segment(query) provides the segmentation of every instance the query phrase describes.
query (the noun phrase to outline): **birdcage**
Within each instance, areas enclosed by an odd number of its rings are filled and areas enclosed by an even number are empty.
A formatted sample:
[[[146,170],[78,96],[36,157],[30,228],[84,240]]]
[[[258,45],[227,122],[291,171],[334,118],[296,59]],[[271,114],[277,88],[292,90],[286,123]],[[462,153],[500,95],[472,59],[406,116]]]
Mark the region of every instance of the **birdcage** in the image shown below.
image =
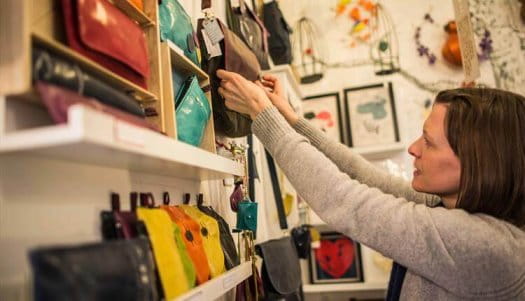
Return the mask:
[[[293,64],[300,77],[301,84],[308,84],[318,81],[322,78],[325,71],[325,62],[324,57],[323,44],[318,34],[315,23],[304,15],[295,25],[293,29],[293,34],[292,47],[294,55],[294,59]]]
[[[370,49],[370,57],[372,58],[374,66],[374,71],[376,75],[387,75],[400,71],[398,40],[397,34],[391,17],[382,4],[378,2],[375,8],[371,22],[376,23],[372,25],[373,29]]]

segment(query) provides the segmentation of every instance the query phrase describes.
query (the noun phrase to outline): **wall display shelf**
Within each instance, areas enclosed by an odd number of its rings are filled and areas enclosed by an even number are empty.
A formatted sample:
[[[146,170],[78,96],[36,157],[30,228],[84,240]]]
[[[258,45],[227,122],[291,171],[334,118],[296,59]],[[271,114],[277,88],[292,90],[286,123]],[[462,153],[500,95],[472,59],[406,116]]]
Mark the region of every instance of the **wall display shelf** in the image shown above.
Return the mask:
[[[175,299],[177,301],[214,300],[223,295],[240,283],[252,275],[252,267],[251,262],[245,262],[238,266],[213,279],[210,280]]]
[[[70,108],[68,113],[69,119],[67,124],[39,127],[7,132],[0,139],[0,154],[20,153],[54,158],[104,166],[120,168],[188,179],[220,179],[235,175],[243,175],[243,169],[240,163],[175,140],[150,130],[137,127],[125,122],[120,121],[109,115],[101,113],[79,105],[75,105]]]
[[[307,284],[303,285],[303,289],[304,293],[315,293],[332,292],[365,291],[381,290],[383,291],[387,289],[387,284],[383,282],[373,283],[372,282],[368,283],[352,283],[330,284]]]
[[[188,77],[194,75],[197,77],[200,87],[204,87],[209,86],[210,82],[208,75],[183,54],[183,50],[168,40],[160,44],[161,60],[163,64],[162,69],[163,90],[162,92],[164,101],[163,106],[166,134],[170,137],[176,139],[177,133],[174,96],[184,80]],[[206,126],[204,136],[200,148],[216,154],[214,125],[213,116],[210,117]],[[211,93],[208,90],[205,94],[212,109]]]

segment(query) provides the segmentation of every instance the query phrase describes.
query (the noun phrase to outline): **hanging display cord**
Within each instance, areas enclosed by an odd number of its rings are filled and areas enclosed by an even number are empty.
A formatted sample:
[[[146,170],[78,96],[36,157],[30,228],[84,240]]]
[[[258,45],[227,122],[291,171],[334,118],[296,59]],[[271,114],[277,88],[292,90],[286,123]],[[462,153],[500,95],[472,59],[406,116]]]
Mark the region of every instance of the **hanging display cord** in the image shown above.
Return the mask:
[[[280,228],[283,230],[288,228],[284,207],[281,191],[276,168],[275,163],[272,157],[268,151],[265,151],[269,169],[272,185],[276,206],[278,213]]]

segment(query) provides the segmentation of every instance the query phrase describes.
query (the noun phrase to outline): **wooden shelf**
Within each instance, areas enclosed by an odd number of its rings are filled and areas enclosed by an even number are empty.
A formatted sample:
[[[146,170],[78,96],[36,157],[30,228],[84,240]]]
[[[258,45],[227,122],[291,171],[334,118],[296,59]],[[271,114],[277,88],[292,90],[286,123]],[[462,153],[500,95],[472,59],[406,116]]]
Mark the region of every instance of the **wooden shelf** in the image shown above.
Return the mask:
[[[22,154],[32,156],[41,156],[84,163],[125,169],[174,177],[199,180],[210,179],[222,179],[237,175],[243,175],[243,169],[241,164],[193,146],[172,139],[161,134],[120,121],[109,115],[98,112],[80,105],[70,107],[68,114],[68,123],[63,125],[45,126],[7,132],[0,139],[0,155],[9,154]]]
[[[340,292],[373,291],[381,290],[383,291],[387,290],[387,283],[378,282],[376,283],[369,283],[366,282],[362,283],[349,283],[327,284],[307,284],[303,285],[303,289],[304,293],[317,293],[336,292]]]
[[[126,93],[134,97],[141,102],[153,102],[158,101],[158,97],[149,91],[110,71],[88,58],[76,52],[70,48],[58,42],[45,37],[36,33],[32,33],[32,36],[34,43],[52,51],[64,57],[73,61],[81,66],[86,71],[91,73],[98,78],[113,86],[121,89]]]
[[[252,275],[252,269],[251,262],[245,262],[238,266],[215,278],[206,282],[174,300],[178,301],[187,300],[214,300],[221,296]]]
[[[133,20],[135,20],[139,25],[143,27],[154,26],[155,22],[150,19],[146,14],[134,5],[131,1],[125,0],[112,0],[115,6],[121,9],[127,16]]]
[[[402,142],[392,143],[394,144],[376,146],[356,147],[351,148],[356,152],[360,154],[367,159],[372,160],[384,159],[389,157],[397,153],[401,152],[405,150],[405,146]]]
[[[170,50],[171,62],[172,66],[178,71],[185,74],[190,75],[196,75],[200,82],[204,80],[210,80],[206,72],[205,72],[198,66],[188,58],[184,55],[183,50],[172,42],[168,40],[166,42]]]

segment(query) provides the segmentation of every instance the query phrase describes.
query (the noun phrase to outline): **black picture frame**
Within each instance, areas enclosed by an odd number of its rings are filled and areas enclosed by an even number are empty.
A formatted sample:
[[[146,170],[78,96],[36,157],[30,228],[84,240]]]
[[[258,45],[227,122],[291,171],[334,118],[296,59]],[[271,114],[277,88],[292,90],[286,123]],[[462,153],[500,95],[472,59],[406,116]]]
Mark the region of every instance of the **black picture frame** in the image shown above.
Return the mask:
[[[344,235],[338,232],[331,231],[319,233],[321,237],[317,248],[312,247],[309,259],[309,267],[311,283],[315,284],[354,283],[362,282],[364,281],[362,264],[361,247],[359,243]],[[353,252],[351,256],[348,252]],[[340,254],[343,249],[343,255]]]
[[[331,93],[327,93],[315,95],[310,96],[303,98],[303,117],[309,121],[311,121],[314,126],[327,134],[330,139],[335,139],[339,142],[344,143],[343,124],[341,109],[341,105],[340,94],[337,92],[333,92]],[[333,121],[333,126],[335,126],[337,131],[337,135],[327,131],[326,128],[320,127],[319,124],[315,124],[313,120],[315,117],[312,116],[312,110],[317,108],[322,107],[326,110],[333,116],[334,114],[333,110],[330,110],[329,106],[335,107],[336,112],[335,113],[336,121]],[[326,101],[328,102],[333,101],[333,103],[331,104],[322,105],[321,101]],[[317,105],[309,106],[315,102],[317,103]],[[330,124],[328,119],[327,128]]]
[[[392,83],[388,82],[344,89],[344,108],[348,141],[348,145],[352,147],[362,147],[393,144],[400,141],[399,129]],[[383,121],[370,120],[370,116],[365,115],[374,109],[364,110],[356,114],[355,105],[357,104],[358,108],[362,108],[366,106],[380,108],[380,110],[372,112],[373,120],[377,116],[376,112],[380,112],[382,118],[388,119]],[[356,119],[362,114],[363,119]],[[365,100],[370,102],[362,104]],[[385,101],[384,105],[378,105]]]

